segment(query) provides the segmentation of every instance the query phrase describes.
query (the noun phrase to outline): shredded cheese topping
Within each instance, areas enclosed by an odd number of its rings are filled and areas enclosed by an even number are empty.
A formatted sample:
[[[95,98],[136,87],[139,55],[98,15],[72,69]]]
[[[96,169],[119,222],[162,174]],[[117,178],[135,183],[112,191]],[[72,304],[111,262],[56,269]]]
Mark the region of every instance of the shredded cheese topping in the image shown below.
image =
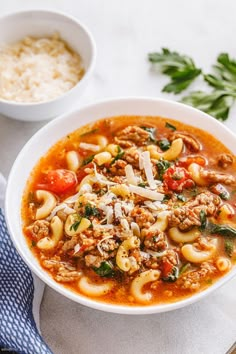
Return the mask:
[[[41,102],[56,98],[72,88],[79,82],[84,74],[83,66],[79,54],[70,49],[65,41],[62,40],[56,32],[53,36],[49,37],[39,38],[27,37],[16,43],[3,46],[0,51],[0,98],[11,101],[20,102]]]

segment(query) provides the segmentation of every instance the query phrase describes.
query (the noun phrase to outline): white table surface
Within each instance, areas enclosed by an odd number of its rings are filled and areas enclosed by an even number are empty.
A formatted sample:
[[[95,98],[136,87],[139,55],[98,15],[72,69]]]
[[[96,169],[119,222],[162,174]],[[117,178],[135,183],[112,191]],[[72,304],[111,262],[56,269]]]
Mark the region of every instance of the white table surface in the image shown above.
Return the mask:
[[[147,61],[147,52],[158,50],[164,46],[193,56],[198,65],[208,70],[219,52],[225,51],[236,57],[235,35],[236,31],[236,1],[232,0],[177,0],[145,0],[99,0],[10,0],[1,2],[1,14],[15,10],[35,8],[50,8],[64,11],[74,15],[89,27],[95,38],[98,52],[97,63],[94,75],[84,95],[78,102],[77,107],[95,100],[115,96],[161,96],[179,99],[161,93],[161,88],[167,79],[153,74]],[[234,279],[203,301],[170,313],[136,317],[103,313],[76,304],[47,287],[45,293],[41,310],[41,326],[43,335],[55,354],[91,354],[96,353],[133,354],[153,353],[174,354],[223,354],[236,339],[236,279]],[[17,154],[24,144],[45,122],[35,123],[23,123],[0,116],[0,169],[6,177]],[[234,108],[226,125],[236,132]],[[195,86],[201,85],[200,80]]]

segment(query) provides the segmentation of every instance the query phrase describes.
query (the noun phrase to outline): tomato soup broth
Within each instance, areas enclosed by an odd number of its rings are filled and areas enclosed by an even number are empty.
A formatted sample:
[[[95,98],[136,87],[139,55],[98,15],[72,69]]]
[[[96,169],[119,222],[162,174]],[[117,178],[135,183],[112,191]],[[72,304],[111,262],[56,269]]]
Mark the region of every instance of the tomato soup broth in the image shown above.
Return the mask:
[[[235,169],[235,157],[223,144],[210,134],[202,130],[171,119],[145,116],[120,116],[100,120],[82,127],[57,142],[40,160],[31,173],[23,196],[22,207],[23,230],[31,249],[43,268],[47,270],[55,281],[84,296],[109,303],[131,305],[147,305],[174,302],[205,289],[227,273],[235,263],[236,256],[235,245],[236,227],[235,208],[236,202]]]

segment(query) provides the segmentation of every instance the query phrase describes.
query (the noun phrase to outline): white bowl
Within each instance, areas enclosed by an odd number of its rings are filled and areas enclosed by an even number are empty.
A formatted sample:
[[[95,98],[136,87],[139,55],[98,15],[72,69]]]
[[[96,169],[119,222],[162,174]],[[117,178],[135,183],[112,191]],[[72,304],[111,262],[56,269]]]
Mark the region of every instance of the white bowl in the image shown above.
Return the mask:
[[[155,313],[173,310],[187,305],[197,301],[209,294],[230,279],[236,274],[236,266],[230,272],[206,290],[195,294],[188,298],[174,303],[132,307],[107,304],[94,300],[86,298],[69,290],[52,279],[48,273],[41,267],[27,245],[26,240],[22,232],[22,227],[20,211],[22,194],[31,171],[41,156],[43,156],[50,147],[60,139],[83,125],[101,118],[122,115],[152,115],[175,119],[190,125],[204,129],[210,132],[217,138],[223,142],[233,153],[236,153],[236,136],[222,124],[215,119],[189,106],[174,102],[161,99],[141,98],[120,98],[100,102],[84,107],[79,110],[65,115],[49,123],[36,133],[28,142],[19,154],[11,170],[7,186],[5,208],[7,225],[13,241],[18,251],[24,260],[35,274],[55,290],[69,298],[84,305],[97,309],[115,313],[134,314],[146,314]]]
[[[20,40],[27,36],[33,36],[38,37],[45,36],[49,36],[59,31],[61,38],[67,42],[72,49],[80,54],[85,69],[85,73],[82,79],[70,90],[54,99],[42,102],[32,103],[21,103],[5,100],[0,98],[0,113],[12,118],[25,121],[38,121],[52,118],[65,112],[71,110],[73,105],[77,102],[79,97],[83,92],[94,67],[96,55],[96,50],[94,41],[88,29],[76,19],[63,13],[44,10],[31,10],[29,11],[17,12],[0,18],[0,44],[6,44],[15,42]]]

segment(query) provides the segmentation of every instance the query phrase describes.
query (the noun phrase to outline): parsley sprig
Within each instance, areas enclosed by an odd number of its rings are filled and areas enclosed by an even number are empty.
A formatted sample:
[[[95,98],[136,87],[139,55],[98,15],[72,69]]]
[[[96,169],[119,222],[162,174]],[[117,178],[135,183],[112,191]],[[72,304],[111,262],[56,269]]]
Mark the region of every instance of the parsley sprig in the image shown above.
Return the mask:
[[[204,80],[212,89],[210,92],[198,91],[191,92],[186,96],[182,98],[182,102],[193,106],[211,115],[217,119],[223,121],[227,119],[231,108],[236,98],[236,60],[232,58],[231,59],[227,53],[220,53],[214,66],[213,64],[213,73],[209,74],[203,74],[201,69],[196,67],[194,61],[189,57],[170,50],[164,47],[160,53],[156,52],[148,54],[149,61],[159,68],[161,72],[169,76],[172,80],[161,91],[177,94],[188,88],[191,83],[201,74]]]
[[[212,92],[208,93],[201,91],[196,91],[191,93],[187,96],[182,99],[183,102],[191,105],[197,108],[202,110],[220,120],[226,120],[228,117],[230,109],[236,98],[236,61],[230,58],[228,54],[222,52],[217,59],[217,63],[213,66],[214,74],[210,74],[204,75],[204,79],[207,83],[209,85],[214,88]]]
[[[193,60],[189,57],[185,55],[181,55],[175,51],[171,52],[168,48],[162,48],[162,52],[158,53],[159,52],[149,53],[148,58],[150,62],[156,65],[160,68],[161,72],[169,76],[172,80],[161,90],[164,92],[172,92],[176,94],[180,93],[188,87],[196,77],[200,75],[201,69],[197,68]]]

